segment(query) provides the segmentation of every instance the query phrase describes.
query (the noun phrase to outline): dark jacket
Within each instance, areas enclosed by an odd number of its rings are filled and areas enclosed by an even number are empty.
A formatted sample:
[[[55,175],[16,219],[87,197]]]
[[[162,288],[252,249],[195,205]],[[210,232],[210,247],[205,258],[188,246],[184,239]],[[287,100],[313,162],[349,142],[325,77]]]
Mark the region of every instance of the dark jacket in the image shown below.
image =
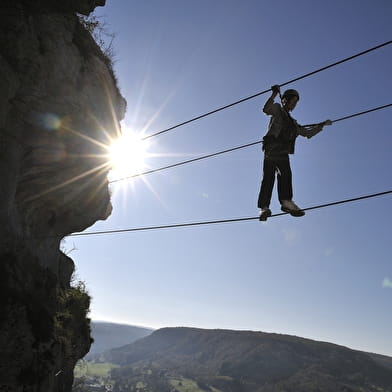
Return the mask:
[[[267,155],[277,155],[294,154],[295,148],[295,142],[298,135],[311,138],[322,130],[323,126],[320,124],[312,126],[306,127],[299,125],[296,120],[292,118],[290,114],[278,103],[274,103],[273,99],[269,98],[262,109],[264,113],[271,116],[267,132],[263,139],[263,149]]]

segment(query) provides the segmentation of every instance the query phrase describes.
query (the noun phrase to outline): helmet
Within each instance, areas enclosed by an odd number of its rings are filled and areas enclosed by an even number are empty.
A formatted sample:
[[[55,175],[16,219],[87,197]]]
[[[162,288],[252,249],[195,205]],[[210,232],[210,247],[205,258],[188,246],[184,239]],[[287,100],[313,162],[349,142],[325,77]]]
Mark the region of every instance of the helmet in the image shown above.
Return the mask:
[[[299,95],[298,91],[297,91],[293,89],[289,89],[287,90],[286,90],[282,96],[282,98],[290,98],[295,96],[299,101]]]

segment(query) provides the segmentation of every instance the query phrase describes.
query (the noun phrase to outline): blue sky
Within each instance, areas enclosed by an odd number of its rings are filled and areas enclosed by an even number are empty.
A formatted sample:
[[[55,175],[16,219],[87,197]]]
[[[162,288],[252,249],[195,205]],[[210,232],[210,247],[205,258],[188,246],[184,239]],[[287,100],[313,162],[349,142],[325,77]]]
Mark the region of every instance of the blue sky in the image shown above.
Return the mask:
[[[392,261],[390,241],[391,196],[377,198],[308,212],[304,218],[278,217],[263,223],[256,221],[197,227],[83,237],[68,237],[65,245],[76,264],[78,277],[86,282],[93,299],[91,318],[151,327],[184,326],[257,330],[289,334],[337,343],[358,349],[392,355]],[[128,111],[122,125],[149,134],[281,83],[392,39],[392,3],[388,1],[258,1],[254,0],[143,1],[107,0],[107,7],[97,9],[115,35],[115,70],[121,91],[128,102]],[[110,218],[91,227],[88,231],[254,216],[258,214],[256,203],[261,177],[262,154],[259,145],[200,162],[112,185],[114,211]],[[390,119],[392,111],[388,109],[334,124],[312,139],[299,139],[292,160],[294,200],[303,207],[392,189],[391,160],[392,141]],[[389,46],[288,86],[300,91],[301,99],[292,115],[302,124],[337,118],[391,102],[392,80],[390,76],[392,50]],[[260,110],[269,95],[264,95],[150,140],[148,166],[153,168],[262,139],[269,120]],[[281,212],[275,189],[271,206],[273,213]]]

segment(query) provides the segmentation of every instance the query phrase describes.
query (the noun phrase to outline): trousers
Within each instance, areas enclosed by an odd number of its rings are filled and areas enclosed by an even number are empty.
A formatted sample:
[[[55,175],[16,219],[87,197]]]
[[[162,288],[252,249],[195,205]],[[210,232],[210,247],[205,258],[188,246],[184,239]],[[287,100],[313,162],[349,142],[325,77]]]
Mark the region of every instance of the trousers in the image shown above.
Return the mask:
[[[292,184],[292,175],[289,158],[288,154],[272,156],[265,154],[263,164],[263,175],[258,200],[258,208],[262,208],[269,207],[271,200],[276,174],[277,174],[278,195],[280,203],[283,200],[292,200],[293,195]]]

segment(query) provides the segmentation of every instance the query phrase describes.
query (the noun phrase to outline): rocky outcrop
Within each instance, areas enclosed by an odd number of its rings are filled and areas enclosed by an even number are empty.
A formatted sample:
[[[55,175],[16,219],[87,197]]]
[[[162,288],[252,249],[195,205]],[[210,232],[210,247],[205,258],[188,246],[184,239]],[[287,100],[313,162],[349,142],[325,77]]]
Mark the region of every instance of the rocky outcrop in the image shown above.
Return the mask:
[[[119,121],[124,116],[125,102],[117,87],[110,63],[80,22],[77,13],[88,15],[95,7],[105,5],[105,0],[2,0],[0,4],[0,265],[0,392],[37,392],[70,391],[73,378],[73,368],[77,360],[87,354],[90,344],[90,326],[86,316],[89,306],[89,298],[83,286],[71,287],[70,281],[74,268],[74,262],[59,250],[62,237],[74,232],[83,230],[98,220],[107,218],[111,210],[107,178],[108,167],[105,146],[119,133]]]

